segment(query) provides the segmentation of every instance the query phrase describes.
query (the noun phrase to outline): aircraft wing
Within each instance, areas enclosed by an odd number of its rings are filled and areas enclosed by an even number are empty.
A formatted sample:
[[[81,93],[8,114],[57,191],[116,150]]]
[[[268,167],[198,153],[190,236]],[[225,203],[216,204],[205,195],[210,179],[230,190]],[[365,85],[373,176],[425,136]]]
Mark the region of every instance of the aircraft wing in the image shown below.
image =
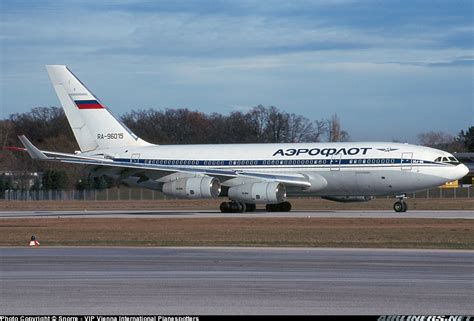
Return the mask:
[[[41,151],[28,140],[23,134],[19,138],[29,154],[33,159],[88,165],[124,168],[134,169],[146,171],[163,172],[164,174],[181,173],[203,175],[215,177],[223,181],[238,177],[253,179],[269,182],[279,182],[289,186],[307,188],[311,185],[306,176],[300,174],[292,175],[280,175],[240,170],[224,169],[202,168],[195,168],[187,166],[163,165],[136,163],[131,160],[125,161],[120,161],[109,158],[92,157],[73,154],[45,151]]]

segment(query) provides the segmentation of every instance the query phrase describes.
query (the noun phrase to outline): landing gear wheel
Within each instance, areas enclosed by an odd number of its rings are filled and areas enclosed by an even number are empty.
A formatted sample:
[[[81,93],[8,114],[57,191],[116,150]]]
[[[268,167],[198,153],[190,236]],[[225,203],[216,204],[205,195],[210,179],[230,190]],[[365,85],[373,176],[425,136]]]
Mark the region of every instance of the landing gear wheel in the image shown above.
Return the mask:
[[[291,211],[291,203],[286,201],[281,203],[275,204],[267,204],[266,206],[266,210],[269,212],[287,212]]]
[[[395,212],[406,212],[408,208],[407,204],[405,202],[401,201],[398,201],[394,203],[393,208]]]
[[[256,208],[256,204],[245,203],[247,204],[245,204],[246,206],[246,211],[249,212],[255,212]]]
[[[236,212],[241,213],[242,213],[246,212],[247,208],[245,203],[239,202],[237,202],[238,206],[238,211]]]
[[[278,204],[280,208],[280,211],[284,212],[288,212],[291,211],[291,207],[292,207],[290,202],[284,201],[286,202],[283,202],[279,204]]]
[[[398,201],[394,203],[393,208],[395,212],[402,212],[403,208],[403,203],[399,201]]]
[[[220,204],[220,209],[222,213],[244,213],[247,209],[247,207],[245,203],[237,202],[232,202],[234,201],[230,202],[224,202]]]
[[[230,213],[231,211],[230,203],[228,202],[222,202],[220,205],[220,211],[223,213]]]

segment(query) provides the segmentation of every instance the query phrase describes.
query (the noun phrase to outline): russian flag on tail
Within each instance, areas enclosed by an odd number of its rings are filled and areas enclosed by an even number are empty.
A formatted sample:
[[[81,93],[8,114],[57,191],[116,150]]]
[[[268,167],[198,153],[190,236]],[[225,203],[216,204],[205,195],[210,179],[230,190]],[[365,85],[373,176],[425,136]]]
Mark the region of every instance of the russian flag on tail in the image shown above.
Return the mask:
[[[79,109],[102,109],[105,107],[96,100],[75,100],[74,102]]]

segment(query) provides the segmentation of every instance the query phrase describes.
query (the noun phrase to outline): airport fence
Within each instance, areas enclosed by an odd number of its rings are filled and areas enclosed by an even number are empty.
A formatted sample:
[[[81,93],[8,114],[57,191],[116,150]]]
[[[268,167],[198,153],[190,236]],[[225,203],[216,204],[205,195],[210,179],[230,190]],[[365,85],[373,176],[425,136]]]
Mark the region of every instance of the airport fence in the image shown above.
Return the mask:
[[[6,201],[20,201],[24,200],[39,201],[47,200],[62,201],[78,200],[89,201],[142,200],[157,200],[176,199],[167,196],[160,192],[147,189],[122,187],[100,190],[10,190],[5,190],[2,198]],[[474,193],[472,186],[466,186],[455,188],[436,188],[414,193],[408,193],[407,196],[414,199],[458,198],[472,198]]]
[[[113,189],[93,190],[8,190],[4,192],[4,198],[6,201],[27,200],[40,201],[47,200],[62,201],[79,200],[90,201],[105,201],[128,200],[152,200],[173,199],[166,196],[163,193],[147,189],[131,188],[111,188]]]

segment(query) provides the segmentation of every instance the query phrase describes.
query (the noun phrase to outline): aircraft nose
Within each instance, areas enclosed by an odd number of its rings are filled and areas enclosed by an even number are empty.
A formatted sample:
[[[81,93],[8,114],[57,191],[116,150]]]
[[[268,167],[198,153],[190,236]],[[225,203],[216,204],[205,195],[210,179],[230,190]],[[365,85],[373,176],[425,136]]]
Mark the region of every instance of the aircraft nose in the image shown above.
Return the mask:
[[[462,164],[460,164],[456,166],[456,179],[459,179],[465,176],[469,173],[469,169],[466,165]]]

